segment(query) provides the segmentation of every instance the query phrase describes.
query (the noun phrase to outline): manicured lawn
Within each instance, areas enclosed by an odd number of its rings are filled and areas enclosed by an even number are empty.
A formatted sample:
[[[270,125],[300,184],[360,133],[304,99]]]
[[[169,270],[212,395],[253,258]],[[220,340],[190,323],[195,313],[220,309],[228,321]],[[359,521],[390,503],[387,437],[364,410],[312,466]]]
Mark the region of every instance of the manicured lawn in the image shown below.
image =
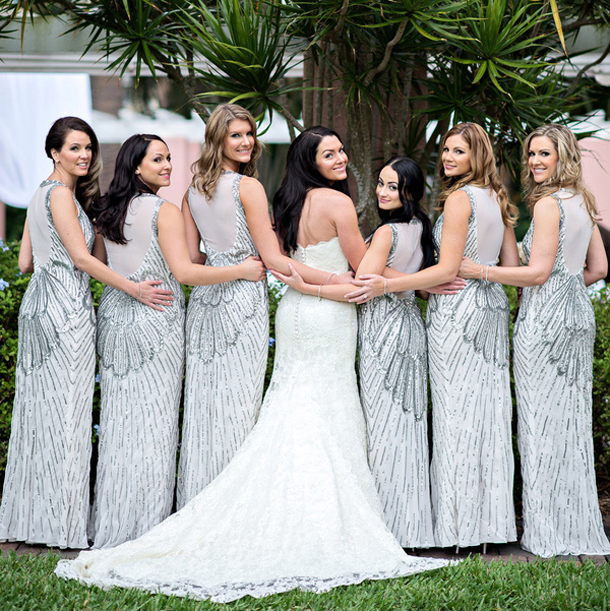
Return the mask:
[[[0,611],[43,611],[98,611],[208,610],[243,610],[286,609],[307,611],[330,610],[428,610],[439,611],[450,610],[519,611],[592,610],[599,611],[610,609],[610,564],[599,567],[590,562],[583,563],[546,561],[506,564],[499,562],[486,563],[477,558],[469,559],[455,566],[406,578],[339,588],[322,595],[294,591],[261,599],[247,598],[224,605],[143,593],[139,591],[115,589],[108,591],[81,586],[77,582],[58,579],[53,573],[58,557],[51,554],[41,557],[21,556],[12,553],[0,555]]]

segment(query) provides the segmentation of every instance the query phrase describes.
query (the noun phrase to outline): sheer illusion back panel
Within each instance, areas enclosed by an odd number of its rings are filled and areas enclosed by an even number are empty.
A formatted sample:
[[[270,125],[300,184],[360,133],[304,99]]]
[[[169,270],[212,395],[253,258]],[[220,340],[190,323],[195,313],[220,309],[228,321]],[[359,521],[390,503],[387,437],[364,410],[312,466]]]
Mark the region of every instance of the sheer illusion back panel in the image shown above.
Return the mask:
[[[50,208],[45,207],[45,201],[47,197],[47,191],[39,188],[35,193],[28,207],[27,216],[29,230],[34,258],[35,263],[44,267],[48,262],[51,250],[51,241],[49,224]]]
[[[233,192],[233,180],[219,180],[212,198],[208,199],[193,187],[189,191],[189,200],[190,210],[202,238],[212,249],[218,252],[225,252],[232,249],[236,240],[236,213]]]
[[[563,255],[564,263],[568,271],[572,274],[576,274],[581,272],[584,266],[591,236],[593,231],[593,224],[585,207],[582,195],[578,194],[572,196],[568,191],[564,190],[559,193],[564,203],[565,227],[565,236],[563,246]]]
[[[150,245],[152,234],[152,218],[157,200],[157,196],[143,194],[131,200],[129,205],[124,228],[124,234],[127,244],[122,245],[105,239],[105,244],[110,267],[125,277],[129,277],[139,270]]]
[[[471,189],[476,190],[477,202],[477,251],[481,265],[492,265],[496,263],[500,252],[504,235],[504,226],[502,220],[501,212],[496,195],[492,194],[488,190],[470,186]]]

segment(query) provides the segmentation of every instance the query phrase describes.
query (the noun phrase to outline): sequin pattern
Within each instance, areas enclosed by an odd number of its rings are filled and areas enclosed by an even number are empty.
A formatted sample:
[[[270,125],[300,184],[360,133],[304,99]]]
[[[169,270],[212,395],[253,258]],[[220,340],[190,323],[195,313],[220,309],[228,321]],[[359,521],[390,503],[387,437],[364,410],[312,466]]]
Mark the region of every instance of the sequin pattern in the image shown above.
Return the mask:
[[[215,285],[195,287],[190,296],[186,321],[186,372],[184,420],[177,488],[177,506],[182,507],[221,472],[241,445],[254,424],[261,402],[268,347],[269,330],[268,319],[268,300],[266,283],[238,280]],[[222,252],[215,251],[206,239],[204,227],[199,227],[208,265],[223,266],[240,264],[246,257],[258,254],[248,228],[245,212],[239,196],[240,175],[232,172],[222,174],[219,181],[231,181],[231,191],[235,206],[236,238],[232,249]],[[196,218],[197,211],[191,202],[192,215]],[[198,205],[209,205],[204,201]]]
[[[44,180],[36,193],[27,212],[31,228],[35,218],[40,227],[45,226],[46,239],[50,241],[49,258],[42,263],[35,252],[42,246],[38,236],[32,235],[34,255],[34,271],[20,307],[16,388],[5,480],[0,511],[0,540],[14,540],[60,547],[87,547],[87,521],[89,510],[89,476],[91,448],[91,413],[95,360],[95,321],[89,284],[89,276],[75,267],[54,226],[50,204],[51,192],[62,183]],[[92,225],[79,203],[74,199],[79,221],[88,249],[92,248],[95,237]]]
[[[412,292],[402,298],[394,294],[383,295],[358,308],[359,333],[358,354],[361,394],[369,442],[369,461],[381,501],[387,525],[403,547],[430,547],[434,545],[429,485],[427,407],[427,349],[426,332],[419,308]],[[400,240],[419,240],[422,232],[410,232],[408,226],[401,224],[388,224],[392,231],[392,242],[387,265],[405,273],[409,270],[396,267],[393,261]]]
[[[572,196],[563,202],[564,193],[553,194],[559,207],[560,217],[558,250],[551,275],[544,285],[524,288],[514,339],[514,372],[518,413],[518,434],[523,484],[523,515],[524,533],[521,544],[525,549],[544,557],[572,554],[606,554],[610,552],[610,544],[604,532],[597,496],[595,477],[591,417],[592,364],[595,333],[594,313],[584,284],[582,270],[572,275],[565,266],[564,253],[567,228],[565,207],[579,205]],[[533,220],[523,242],[523,253],[529,261],[534,230]],[[582,210],[580,222],[589,223],[588,214]]]
[[[163,280],[160,287],[174,291],[174,303],[160,311],[143,304],[122,291],[109,286],[105,288],[98,311],[98,352],[100,367],[101,402],[99,452],[93,519],[94,547],[112,547],[143,534],[168,516],[173,503],[178,435],[178,413],[184,365],[184,294],[181,286],[173,276],[163,256],[158,240],[157,217],[164,200],[152,195],[140,195],[142,215],[133,221],[151,223],[152,235],[149,247],[139,268],[129,279],[135,282],[151,279]]]
[[[427,321],[430,380],[433,411],[433,454],[431,466],[431,480],[435,542],[437,546],[471,546],[489,542],[502,543],[517,539],[512,493],[514,465],[512,450],[511,427],[512,408],[509,382],[508,359],[508,301],[501,286],[482,280],[467,280],[467,287],[455,295],[431,295],[427,311]],[[477,230],[479,198],[491,196],[482,189],[468,186],[464,188],[472,206],[464,255],[479,263]],[[440,245],[444,216],[440,215],[433,232],[435,242]],[[495,223],[502,223],[498,208]]]

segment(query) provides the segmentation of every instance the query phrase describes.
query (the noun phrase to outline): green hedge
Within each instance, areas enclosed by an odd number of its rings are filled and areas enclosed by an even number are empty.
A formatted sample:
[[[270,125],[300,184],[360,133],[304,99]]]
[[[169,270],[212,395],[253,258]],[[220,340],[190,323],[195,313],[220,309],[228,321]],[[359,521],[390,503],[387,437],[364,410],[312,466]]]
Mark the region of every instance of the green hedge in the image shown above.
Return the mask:
[[[10,424],[14,393],[15,366],[17,353],[17,324],[19,307],[30,276],[19,273],[17,265],[19,242],[0,243],[0,441],[0,487],[3,482],[10,428]],[[597,333],[594,352],[593,405],[593,426],[597,474],[600,487],[610,482],[610,287],[592,301],[594,306],[597,324]],[[280,295],[278,289],[272,286],[270,290],[270,322],[271,336],[274,336],[273,323]],[[270,378],[275,350],[274,340],[270,339],[269,359],[266,377],[267,385]],[[516,306],[516,291],[509,287],[507,291],[514,317]],[[92,281],[94,303],[98,302],[102,289],[100,283]],[[98,421],[99,397],[97,391],[94,400],[94,422]],[[92,432],[94,442],[96,435]]]

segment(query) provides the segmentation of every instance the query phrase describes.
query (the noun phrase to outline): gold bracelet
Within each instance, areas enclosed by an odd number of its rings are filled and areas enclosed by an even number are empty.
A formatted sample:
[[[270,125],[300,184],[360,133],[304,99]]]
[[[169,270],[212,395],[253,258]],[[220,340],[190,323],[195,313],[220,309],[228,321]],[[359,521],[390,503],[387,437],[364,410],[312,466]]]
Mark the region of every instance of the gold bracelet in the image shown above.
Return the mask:
[[[320,301],[321,299],[321,290],[322,286],[320,283],[318,290],[318,292],[317,296]]]
[[[384,278],[384,289],[383,294],[385,295],[387,291],[387,280],[388,279]]]

